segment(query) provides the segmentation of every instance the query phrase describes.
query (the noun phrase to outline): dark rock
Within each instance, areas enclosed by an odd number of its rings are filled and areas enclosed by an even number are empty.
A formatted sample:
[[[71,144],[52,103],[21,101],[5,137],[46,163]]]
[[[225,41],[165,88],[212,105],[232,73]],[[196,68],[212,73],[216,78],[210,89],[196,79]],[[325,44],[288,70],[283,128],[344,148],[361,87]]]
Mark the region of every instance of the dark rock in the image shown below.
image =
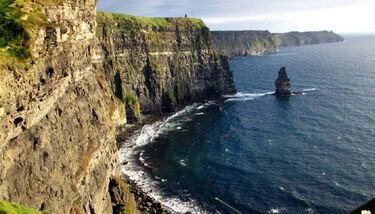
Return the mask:
[[[138,116],[135,108],[134,105],[131,105],[127,104],[126,107],[126,112],[127,122],[130,124],[136,124],[139,120],[139,116]]]
[[[123,209],[120,207],[124,207],[126,203],[126,187],[123,180],[120,178],[111,178],[110,180],[109,187],[109,191],[111,198],[112,203],[114,206],[112,207],[116,207],[119,209]]]
[[[278,96],[289,96],[292,94],[291,91],[290,87],[291,87],[290,79],[288,78],[287,73],[285,67],[283,67],[279,70],[278,74],[278,78],[276,80],[275,84],[276,88],[275,95]]]

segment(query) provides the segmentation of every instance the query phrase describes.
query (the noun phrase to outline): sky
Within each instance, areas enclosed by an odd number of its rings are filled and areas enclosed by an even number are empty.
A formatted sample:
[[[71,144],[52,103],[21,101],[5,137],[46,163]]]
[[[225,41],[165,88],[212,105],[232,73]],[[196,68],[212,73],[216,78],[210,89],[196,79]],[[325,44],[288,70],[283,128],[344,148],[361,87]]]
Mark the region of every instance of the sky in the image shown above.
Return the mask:
[[[98,6],[98,10],[102,11],[123,13],[141,16],[158,17],[180,17],[186,14],[190,17],[202,18],[211,30],[269,30],[273,32],[303,31],[326,30],[332,30],[338,33],[375,33],[375,0],[267,0],[99,0]]]

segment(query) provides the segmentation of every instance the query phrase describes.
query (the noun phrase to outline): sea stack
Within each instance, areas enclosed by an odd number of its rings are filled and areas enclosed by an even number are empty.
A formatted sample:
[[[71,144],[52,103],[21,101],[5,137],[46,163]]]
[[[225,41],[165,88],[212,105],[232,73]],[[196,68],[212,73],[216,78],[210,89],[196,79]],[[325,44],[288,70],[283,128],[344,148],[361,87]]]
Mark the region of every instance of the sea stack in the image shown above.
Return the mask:
[[[285,67],[281,67],[278,73],[278,77],[276,80],[275,84],[276,88],[275,95],[281,97],[286,96],[290,96],[292,93],[290,89],[291,85],[290,80],[287,75],[286,69]]]

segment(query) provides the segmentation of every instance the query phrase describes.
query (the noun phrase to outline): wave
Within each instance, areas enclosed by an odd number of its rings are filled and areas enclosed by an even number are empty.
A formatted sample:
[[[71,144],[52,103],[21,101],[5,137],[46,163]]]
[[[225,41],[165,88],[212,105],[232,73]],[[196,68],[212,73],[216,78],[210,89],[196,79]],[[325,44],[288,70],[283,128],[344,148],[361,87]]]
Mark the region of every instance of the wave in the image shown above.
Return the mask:
[[[213,101],[203,104],[194,104],[185,108],[166,119],[145,126],[131,137],[129,141],[125,142],[123,147],[119,151],[119,158],[121,163],[128,163],[121,166],[122,172],[141,189],[151,197],[163,204],[164,207],[173,213],[185,213],[189,211],[193,213],[210,213],[205,210],[199,205],[198,201],[190,197],[189,193],[183,193],[178,196],[165,196],[158,186],[161,183],[168,182],[167,179],[157,176],[152,176],[147,170],[152,169],[150,165],[146,162],[147,156],[146,158],[143,149],[142,151],[143,146],[150,144],[158,137],[164,133],[169,131],[176,130],[181,127],[184,117],[190,117],[201,110],[211,105],[217,104]],[[187,165],[186,160],[180,160],[180,163],[183,167]]]
[[[236,94],[232,95],[226,95],[222,96],[225,98],[229,98],[225,101],[227,102],[234,101],[243,101],[254,100],[256,98],[262,97],[267,95],[271,95],[275,93],[274,92],[256,93],[247,93],[237,92]]]
[[[316,91],[318,90],[315,88],[309,88],[308,89],[304,89],[301,91],[305,92]]]
[[[274,214],[278,214],[285,211],[287,210],[284,208],[272,208],[266,213]]]
[[[222,97],[227,98],[226,102],[235,101],[246,101],[253,100],[257,98],[269,95],[273,95],[275,93],[273,92],[255,93],[249,93],[237,92],[236,94],[232,95],[225,95]],[[314,88],[307,88],[309,89],[304,89],[300,91],[302,92],[308,92],[315,91],[318,89]]]

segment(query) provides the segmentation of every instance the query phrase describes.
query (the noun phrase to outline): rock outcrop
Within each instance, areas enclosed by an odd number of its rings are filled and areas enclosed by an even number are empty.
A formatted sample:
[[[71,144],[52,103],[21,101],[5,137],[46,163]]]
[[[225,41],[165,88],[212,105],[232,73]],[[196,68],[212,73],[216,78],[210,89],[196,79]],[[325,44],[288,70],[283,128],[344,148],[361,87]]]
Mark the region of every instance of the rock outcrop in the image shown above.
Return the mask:
[[[217,53],[214,47],[211,33],[201,20],[186,18],[154,18],[136,17],[118,14],[98,13],[98,24],[97,33],[98,39],[96,67],[107,75],[107,81],[111,83],[113,88],[119,91],[120,96],[132,95],[139,100],[142,112],[148,113],[161,112],[169,112],[175,110],[176,106],[185,104],[202,99],[217,98],[224,94],[234,94],[235,90],[231,71],[226,57]]]
[[[251,56],[270,53],[276,52],[277,48],[273,40],[272,34],[268,31],[213,31],[212,34],[216,45],[218,50],[225,55],[231,58],[234,57],[251,55]]]
[[[278,73],[278,77],[275,82],[275,88],[276,86],[275,95],[280,97],[289,96],[292,94],[291,89],[291,84],[290,80],[287,75],[286,69],[285,67],[281,67]]]
[[[171,111],[177,106],[200,99],[213,98],[225,93],[234,93],[235,89],[227,58],[215,52],[209,30],[200,21],[187,19],[157,19],[157,22],[140,21],[135,18],[125,18],[121,16],[100,14],[98,18],[99,28],[96,21],[96,0],[75,1],[69,0],[26,0],[20,11],[26,13],[20,18],[28,23],[24,25],[30,39],[27,41],[30,57],[26,59],[9,59],[0,63],[0,175],[0,198],[52,213],[112,213],[113,207],[117,210],[128,210],[129,206],[134,206],[135,201],[126,184],[122,183],[115,138],[115,126],[127,123],[126,115],[132,115],[135,121],[142,112],[156,112]],[[39,19],[29,19],[31,13],[38,13]],[[138,208],[130,207],[133,211]]]
[[[278,33],[273,34],[268,31],[213,31],[213,36],[216,46],[220,52],[230,57],[230,58],[244,56],[252,56],[262,54],[269,54],[277,51],[277,48],[288,46],[298,46],[310,44],[317,44],[343,41],[345,39],[331,31],[300,32]]]

